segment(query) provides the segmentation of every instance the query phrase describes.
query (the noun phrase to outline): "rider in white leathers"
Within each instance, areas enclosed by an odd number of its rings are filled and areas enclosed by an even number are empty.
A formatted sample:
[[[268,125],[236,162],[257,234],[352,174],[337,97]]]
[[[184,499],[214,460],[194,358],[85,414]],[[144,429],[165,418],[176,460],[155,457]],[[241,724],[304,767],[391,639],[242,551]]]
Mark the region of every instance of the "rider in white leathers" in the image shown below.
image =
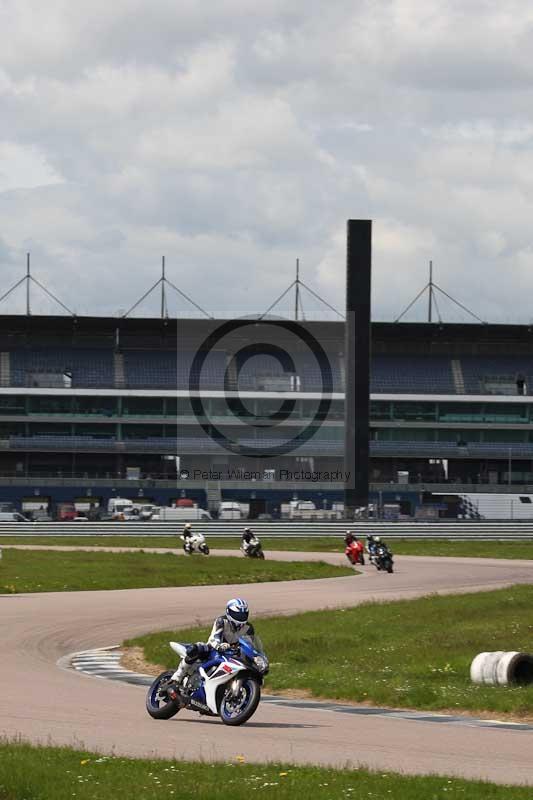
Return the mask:
[[[226,613],[215,619],[207,644],[200,642],[193,644],[187,655],[181,662],[171,679],[179,685],[183,682],[184,678],[193,674],[201,661],[206,659],[209,655],[211,648],[221,652],[225,652],[238,643],[240,636],[254,636],[254,627],[248,622],[249,610],[247,602],[239,597],[228,601],[226,608]]]

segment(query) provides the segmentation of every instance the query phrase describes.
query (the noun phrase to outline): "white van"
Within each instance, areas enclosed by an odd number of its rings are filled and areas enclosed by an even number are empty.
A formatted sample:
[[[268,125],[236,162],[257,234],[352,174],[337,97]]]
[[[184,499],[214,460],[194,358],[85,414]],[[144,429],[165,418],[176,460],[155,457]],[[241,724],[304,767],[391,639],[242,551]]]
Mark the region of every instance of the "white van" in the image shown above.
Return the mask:
[[[110,498],[108,502],[108,513],[111,514],[113,520],[127,520],[134,519],[135,517],[133,504],[131,500],[123,498],[116,497],[114,498]]]
[[[0,522],[29,522],[30,520],[23,515],[18,512],[0,512]]]
[[[241,507],[239,503],[234,501],[222,501],[219,506],[219,519],[224,520],[239,520],[243,518]]]

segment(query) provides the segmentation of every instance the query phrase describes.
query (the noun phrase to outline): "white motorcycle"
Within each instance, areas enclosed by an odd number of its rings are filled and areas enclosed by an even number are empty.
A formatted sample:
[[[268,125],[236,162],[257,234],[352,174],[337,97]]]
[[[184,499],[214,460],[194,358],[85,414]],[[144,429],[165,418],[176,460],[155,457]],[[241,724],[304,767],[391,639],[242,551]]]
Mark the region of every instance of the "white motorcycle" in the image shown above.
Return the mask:
[[[155,719],[169,719],[174,716],[184,707],[204,715],[218,716],[225,725],[234,726],[242,725],[255,713],[260,701],[263,680],[269,669],[269,662],[264,652],[261,640],[256,636],[242,636],[238,643],[224,653],[211,649],[193,674],[185,677],[180,687],[172,679],[174,671],[165,671],[156,678],[148,690],[146,700],[146,708],[149,715]],[[170,647],[181,659],[186,656],[191,645],[170,641]]]
[[[263,559],[265,558],[261,543],[259,539],[255,536],[247,543],[241,543],[240,549],[244,556],[250,558],[254,558]]]
[[[191,555],[194,553],[200,553],[207,556],[210,551],[203,534],[199,533],[194,533],[187,537],[183,535],[180,537],[183,542],[183,549],[186,554]]]

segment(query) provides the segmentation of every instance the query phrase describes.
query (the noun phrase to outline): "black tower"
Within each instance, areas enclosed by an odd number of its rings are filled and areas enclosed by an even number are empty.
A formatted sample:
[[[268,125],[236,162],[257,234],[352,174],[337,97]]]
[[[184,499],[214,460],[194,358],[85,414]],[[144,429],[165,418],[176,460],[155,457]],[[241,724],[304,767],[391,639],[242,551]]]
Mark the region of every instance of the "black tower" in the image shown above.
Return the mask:
[[[370,331],[371,309],[371,234],[372,224],[370,220],[349,220],[347,224],[347,271],[346,294],[345,351],[345,446],[344,454],[345,482],[345,518],[352,518],[356,508],[368,505],[369,485],[369,415],[370,393]]]

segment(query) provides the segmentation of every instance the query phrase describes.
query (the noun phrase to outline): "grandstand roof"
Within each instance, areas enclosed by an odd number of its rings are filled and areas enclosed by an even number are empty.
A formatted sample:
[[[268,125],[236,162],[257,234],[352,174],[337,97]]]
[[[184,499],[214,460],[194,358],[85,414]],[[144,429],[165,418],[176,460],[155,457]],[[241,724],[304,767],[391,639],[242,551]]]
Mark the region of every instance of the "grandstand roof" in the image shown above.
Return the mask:
[[[184,319],[46,316],[1,315],[0,320],[0,349],[51,345],[99,347],[174,348],[178,340],[189,339],[199,341],[225,323],[228,319]],[[445,355],[464,354],[533,354],[533,325],[524,325],[372,322],[372,347],[375,354],[441,354]],[[309,321],[300,323],[323,344],[342,348],[344,335],[344,323],[340,321]],[[267,319],[265,323],[280,326],[277,336],[281,339],[289,335],[281,326],[283,321]],[[248,326],[241,334],[242,338],[251,337],[251,331]]]

